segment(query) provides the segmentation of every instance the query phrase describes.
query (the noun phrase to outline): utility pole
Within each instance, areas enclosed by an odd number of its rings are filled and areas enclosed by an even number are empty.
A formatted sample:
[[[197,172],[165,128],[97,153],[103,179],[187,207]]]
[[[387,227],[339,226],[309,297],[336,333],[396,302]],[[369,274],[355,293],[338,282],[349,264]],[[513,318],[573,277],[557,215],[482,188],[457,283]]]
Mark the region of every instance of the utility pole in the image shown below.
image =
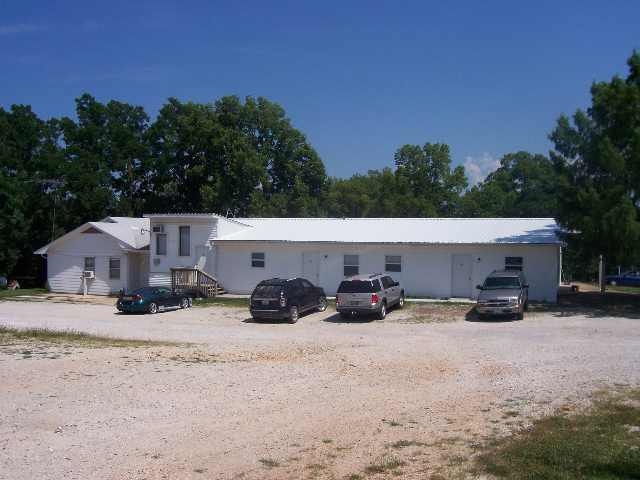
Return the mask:
[[[599,256],[599,285],[600,293],[603,294],[605,293],[605,285],[604,264],[604,257],[601,253]]]

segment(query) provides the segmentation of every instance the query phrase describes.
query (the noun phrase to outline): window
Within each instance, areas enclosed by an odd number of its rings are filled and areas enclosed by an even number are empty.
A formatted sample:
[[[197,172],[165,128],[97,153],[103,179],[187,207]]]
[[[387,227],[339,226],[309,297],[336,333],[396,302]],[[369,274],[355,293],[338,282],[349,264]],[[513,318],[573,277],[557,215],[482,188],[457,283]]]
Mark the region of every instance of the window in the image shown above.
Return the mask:
[[[93,271],[95,274],[95,257],[85,257],[84,260],[84,270],[87,271]]]
[[[156,234],[156,255],[166,255],[167,253],[167,235],[163,233],[159,233],[161,234]]]
[[[190,226],[179,226],[179,256],[190,256]]]
[[[112,279],[120,279],[120,258],[118,257],[110,257],[109,260],[109,278]]]
[[[263,252],[255,252],[251,254],[251,266],[255,268],[264,268],[265,266],[265,253]]]
[[[359,274],[359,255],[344,255],[344,276],[347,277]]]
[[[505,270],[510,271],[522,271],[523,269],[523,257],[505,257]]]
[[[310,289],[314,287],[313,286],[310,282],[305,279],[300,279],[302,287],[306,289]]]
[[[401,263],[401,256],[397,255],[386,255],[385,258],[385,271],[390,272],[402,272]]]
[[[387,276],[386,276],[381,279],[383,287],[386,289],[393,287],[395,283],[393,279],[391,277]]]

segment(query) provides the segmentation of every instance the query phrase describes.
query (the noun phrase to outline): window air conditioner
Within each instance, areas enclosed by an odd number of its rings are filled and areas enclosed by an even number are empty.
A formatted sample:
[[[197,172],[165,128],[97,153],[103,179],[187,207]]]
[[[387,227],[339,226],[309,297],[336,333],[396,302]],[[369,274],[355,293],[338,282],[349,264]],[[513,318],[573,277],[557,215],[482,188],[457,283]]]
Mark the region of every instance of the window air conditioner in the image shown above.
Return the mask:
[[[88,279],[92,279],[95,278],[95,272],[90,270],[87,270],[83,271],[83,277]]]
[[[152,228],[153,233],[164,233],[164,225],[162,224],[158,225],[154,225]]]

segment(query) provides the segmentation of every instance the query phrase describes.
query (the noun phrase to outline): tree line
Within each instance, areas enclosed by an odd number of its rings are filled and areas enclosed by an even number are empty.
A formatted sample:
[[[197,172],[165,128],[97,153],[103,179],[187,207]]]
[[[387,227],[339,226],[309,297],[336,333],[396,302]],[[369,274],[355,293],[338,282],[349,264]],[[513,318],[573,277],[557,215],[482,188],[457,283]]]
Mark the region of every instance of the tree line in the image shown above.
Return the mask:
[[[327,176],[323,162],[303,133],[294,127],[281,106],[264,98],[226,96],[206,105],[169,98],[153,121],[142,107],[113,100],[103,104],[87,93],[76,99],[76,117],[40,119],[27,104],[0,110],[0,274],[32,275],[39,265],[31,252],[84,222],[111,215],[138,216],[145,212],[216,212],[231,216],[432,217],[555,217],[564,228],[569,248],[568,261],[577,274],[589,271],[597,254],[604,254],[611,264],[639,263],[640,221],[640,55],[635,53],[628,59],[629,72],[626,78],[617,77],[591,85],[592,105],[585,111],[578,110],[572,118],[561,116],[549,135],[554,147],[548,156],[521,151],[504,155],[497,170],[470,189],[462,166],[452,168],[449,145],[438,143],[399,146],[389,167],[342,179]]]

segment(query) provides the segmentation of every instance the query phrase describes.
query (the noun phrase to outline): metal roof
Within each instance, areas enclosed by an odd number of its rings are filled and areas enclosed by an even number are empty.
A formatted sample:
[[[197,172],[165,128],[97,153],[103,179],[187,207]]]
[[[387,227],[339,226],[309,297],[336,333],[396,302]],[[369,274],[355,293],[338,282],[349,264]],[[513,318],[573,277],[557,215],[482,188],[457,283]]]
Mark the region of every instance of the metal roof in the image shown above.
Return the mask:
[[[88,222],[60,237],[34,252],[36,254],[46,254],[52,246],[62,243],[73,235],[81,233],[87,229],[92,227],[99,231],[112,237],[120,243],[122,248],[126,250],[142,250],[148,247],[150,242],[149,219],[143,218],[117,217],[106,217],[103,221],[95,222]]]
[[[333,243],[382,243],[417,244],[560,244],[558,233],[559,227],[553,218],[238,218],[234,220],[252,226],[219,238],[215,242],[240,241]]]

